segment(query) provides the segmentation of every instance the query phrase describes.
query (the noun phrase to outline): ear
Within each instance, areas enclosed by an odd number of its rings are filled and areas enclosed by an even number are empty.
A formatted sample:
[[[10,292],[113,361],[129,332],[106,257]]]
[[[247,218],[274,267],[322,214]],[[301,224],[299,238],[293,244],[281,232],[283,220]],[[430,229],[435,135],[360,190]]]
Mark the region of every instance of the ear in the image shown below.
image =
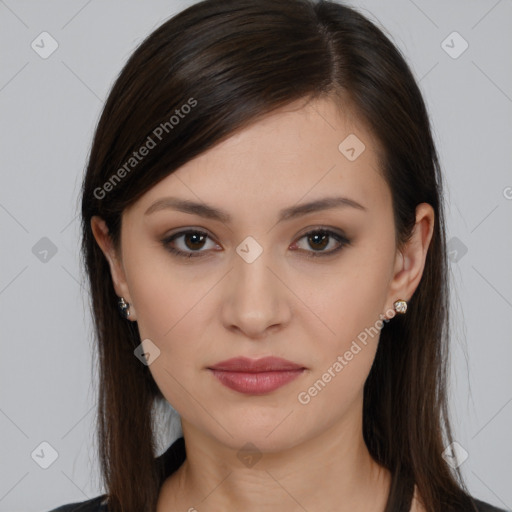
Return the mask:
[[[427,203],[421,203],[416,208],[416,222],[410,239],[401,251],[397,251],[393,276],[390,286],[386,310],[394,309],[393,303],[399,299],[409,301],[420,282],[424,270],[427,253],[432,237],[435,219],[435,214],[431,205]]]
[[[116,293],[119,297],[123,297],[130,306],[130,310],[129,320],[136,321],[136,315],[129,291],[123,266],[120,256],[116,250],[109,234],[108,228],[104,220],[98,216],[91,217],[91,229],[95,239],[106,258],[109,264],[114,288]]]

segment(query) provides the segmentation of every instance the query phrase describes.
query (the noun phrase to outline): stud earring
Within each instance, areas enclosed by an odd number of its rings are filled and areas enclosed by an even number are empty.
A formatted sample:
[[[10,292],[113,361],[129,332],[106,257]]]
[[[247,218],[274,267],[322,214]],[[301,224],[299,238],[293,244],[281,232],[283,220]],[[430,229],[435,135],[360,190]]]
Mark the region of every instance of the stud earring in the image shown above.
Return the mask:
[[[401,314],[405,314],[407,310],[407,302],[404,300],[400,299],[394,302],[394,308],[396,312]]]
[[[129,303],[127,303],[123,297],[119,297],[118,303],[119,311],[122,317],[126,319],[128,318],[130,314],[129,309]]]

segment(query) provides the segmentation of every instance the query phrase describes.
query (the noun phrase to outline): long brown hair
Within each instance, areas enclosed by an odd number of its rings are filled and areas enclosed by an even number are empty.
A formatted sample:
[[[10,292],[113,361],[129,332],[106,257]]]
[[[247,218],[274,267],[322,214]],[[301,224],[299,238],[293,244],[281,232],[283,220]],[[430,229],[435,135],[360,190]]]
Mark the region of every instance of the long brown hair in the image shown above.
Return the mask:
[[[341,109],[352,106],[381,144],[380,168],[392,194],[397,245],[402,247],[412,232],[417,204],[427,202],[434,208],[436,222],[421,281],[409,303],[407,315],[395,318],[382,329],[377,354],[364,389],[363,435],[371,455],[394,475],[386,511],[403,510],[415,482],[428,512],[469,510],[473,508],[458,471],[452,471],[441,455],[452,438],[447,408],[446,384],[448,356],[449,296],[441,172],[423,98],[404,58],[384,33],[356,10],[333,2],[306,0],[206,0],[193,5],[165,22],[140,44],[117,77],[105,105],[95,133],[82,190],[82,246],[85,270],[90,284],[100,372],[98,416],[98,435],[101,469],[112,512],[153,512],[165,474],[156,463],[152,407],[164,399],[147,368],[132,353],[141,340],[135,323],[120,318],[108,263],[95,241],[89,224],[93,215],[102,217],[118,250],[123,210],[165,177],[196,156],[275,109],[302,98],[333,97]],[[149,149],[142,159],[132,156],[143,144]]]

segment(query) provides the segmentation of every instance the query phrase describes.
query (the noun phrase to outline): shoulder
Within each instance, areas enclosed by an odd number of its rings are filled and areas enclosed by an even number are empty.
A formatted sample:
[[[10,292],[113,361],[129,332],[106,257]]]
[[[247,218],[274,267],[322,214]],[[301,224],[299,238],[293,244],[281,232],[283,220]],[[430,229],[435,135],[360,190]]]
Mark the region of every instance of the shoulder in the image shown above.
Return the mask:
[[[85,501],[79,502],[63,505],[48,512],[108,512],[107,504],[105,495],[102,495],[95,498]]]
[[[499,508],[496,507],[485,502],[479,500],[475,498],[473,498],[473,500],[479,512],[506,512],[505,509]]]
[[[157,463],[162,469],[165,475],[169,475],[176,471],[186,458],[186,452],[183,435],[175,440],[167,450],[156,458]],[[107,496],[104,494],[86,501],[78,502],[63,505],[48,512],[109,512],[107,504]]]

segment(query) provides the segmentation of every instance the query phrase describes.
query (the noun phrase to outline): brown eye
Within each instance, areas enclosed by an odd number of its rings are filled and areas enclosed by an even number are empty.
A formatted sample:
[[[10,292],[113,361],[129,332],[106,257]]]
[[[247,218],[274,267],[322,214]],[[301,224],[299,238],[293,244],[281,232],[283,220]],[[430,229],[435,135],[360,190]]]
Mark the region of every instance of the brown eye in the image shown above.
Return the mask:
[[[341,250],[344,246],[349,245],[350,241],[344,236],[329,229],[317,229],[307,233],[298,239],[299,241],[303,239],[307,239],[307,247],[303,248],[299,247],[299,243],[295,242],[291,248],[294,250],[298,249],[309,257],[331,256]],[[167,250],[173,254],[185,258],[206,257],[210,251],[204,248],[210,238],[209,234],[203,231],[195,230],[186,230],[174,234],[161,241]],[[329,250],[325,250],[330,246],[335,245]],[[181,239],[181,243],[177,242]]]
[[[329,239],[329,235],[324,232],[314,232],[316,233],[309,234],[307,238],[308,238],[308,242],[313,249],[317,249],[322,250],[328,245]]]
[[[170,252],[175,255],[187,258],[198,257],[204,256],[207,251],[202,249],[205,247],[205,242],[209,239],[209,235],[205,232],[197,230],[188,230],[176,233],[165,239],[162,242],[165,248]],[[180,239],[183,239],[181,244],[175,242]],[[175,245],[181,246],[178,249]]]
[[[305,234],[298,240],[306,239],[308,247],[314,250],[301,249],[301,252],[304,251],[308,257],[319,257],[332,255],[338,252],[345,246],[350,244],[350,241],[342,235],[327,229],[316,229]],[[335,245],[331,250],[326,250],[324,249],[330,245]],[[294,246],[298,246],[298,242],[295,242]]]
[[[206,236],[202,234],[198,233],[188,233],[184,235],[184,241],[186,246],[192,250],[197,250],[202,248],[203,247]]]

